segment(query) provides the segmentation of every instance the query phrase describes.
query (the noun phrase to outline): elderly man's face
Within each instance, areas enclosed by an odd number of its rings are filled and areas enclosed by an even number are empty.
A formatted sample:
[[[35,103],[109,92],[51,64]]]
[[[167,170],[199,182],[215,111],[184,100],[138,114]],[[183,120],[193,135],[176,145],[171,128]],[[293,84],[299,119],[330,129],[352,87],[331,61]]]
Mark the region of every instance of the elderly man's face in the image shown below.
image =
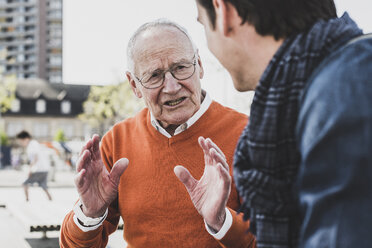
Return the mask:
[[[199,59],[186,35],[175,28],[171,27],[158,27],[147,30],[140,34],[135,45],[134,52],[134,73],[127,74],[133,90],[138,97],[143,97],[147,106],[157,120],[166,128],[170,125],[179,125],[185,122],[200,108],[201,100],[201,89],[200,80],[203,76],[203,70]],[[146,89],[137,79],[149,78],[149,75],[157,75],[158,72],[173,68],[179,63],[191,63],[196,61],[195,70],[194,74],[189,78],[185,80],[179,80],[173,77],[170,72],[166,72],[163,85],[154,89]]]

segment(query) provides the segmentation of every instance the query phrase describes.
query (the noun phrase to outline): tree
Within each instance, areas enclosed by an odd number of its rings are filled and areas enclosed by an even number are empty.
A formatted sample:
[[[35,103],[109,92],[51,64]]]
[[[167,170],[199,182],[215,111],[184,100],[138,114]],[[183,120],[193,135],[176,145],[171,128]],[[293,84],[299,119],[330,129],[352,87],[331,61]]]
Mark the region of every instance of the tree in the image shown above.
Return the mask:
[[[56,132],[54,138],[54,140],[60,143],[65,142],[66,140],[66,138],[64,132],[60,127]]]
[[[0,113],[3,113],[10,109],[11,107],[12,102],[15,98],[16,82],[16,78],[13,74],[13,76],[5,76],[0,75]]]
[[[9,139],[7,135],[4,131],[0,129],[0,147],[3,146],[8,146],[9,144]]]
[[[129,84],[128,81],[113,85],[97,86],[92,86],[87,100],[83,104],[84,113],[78,117],[84,121],[90,124],[91,127],[98,128],[100,134],[103,134],[110,126],[119,121],[132,116],[145,106],[133,93]]]

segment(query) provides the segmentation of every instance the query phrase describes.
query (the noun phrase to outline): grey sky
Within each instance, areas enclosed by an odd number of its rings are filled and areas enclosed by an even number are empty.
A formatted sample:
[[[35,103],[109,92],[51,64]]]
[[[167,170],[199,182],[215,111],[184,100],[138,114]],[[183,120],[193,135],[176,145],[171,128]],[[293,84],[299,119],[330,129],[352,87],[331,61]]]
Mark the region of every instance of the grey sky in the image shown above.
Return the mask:
[[[64,82],[68,83],[91,84],[101,84],[116,83],[124,80],[126,65],[125,49],[130,36],[136,28],[145,22],[164,17],[177,22],[187,29],[199,48],[201,57],[207,74],[203,80],[203,87],[216,99],[224,103],[229,96],[225,93],[233,91],[231,82],[226,85],[226,81],[230,79],[228,75],[221,67],[218,62],[208,50],[202,27],[196,20],[197,12],[194,0],[159,0],[155,1],[143,0],[130,1],[118,0],[64,0]],[[372,22],[369,16],[372,8],[372,0],[335,0],[339,15],[347,10],[351,16],[366,32],[372,32]]]

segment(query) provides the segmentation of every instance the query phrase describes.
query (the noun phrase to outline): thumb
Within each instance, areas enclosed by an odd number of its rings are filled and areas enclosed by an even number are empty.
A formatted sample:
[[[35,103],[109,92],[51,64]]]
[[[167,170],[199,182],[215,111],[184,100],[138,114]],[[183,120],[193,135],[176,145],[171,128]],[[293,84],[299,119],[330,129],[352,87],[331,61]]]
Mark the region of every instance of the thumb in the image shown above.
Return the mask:
[[[174,172],[175,174],[178,178],[185,186],[189,193],[190,192],[196,187],[197,181],[190,173],[185,167],[179,165],[174,168]]]
[[[111,179],[115,184],[119,184],[120,178],[121,176],[127,168],[129,163],[129,160],[126,158],[121,158],[115,163],[111,170],[110,175]]]

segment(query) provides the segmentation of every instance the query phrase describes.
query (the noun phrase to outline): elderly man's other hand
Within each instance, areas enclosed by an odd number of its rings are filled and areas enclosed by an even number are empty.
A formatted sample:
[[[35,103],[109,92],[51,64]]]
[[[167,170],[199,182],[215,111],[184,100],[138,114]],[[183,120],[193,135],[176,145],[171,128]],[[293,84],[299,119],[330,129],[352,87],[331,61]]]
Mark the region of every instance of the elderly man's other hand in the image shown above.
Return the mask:
[[[199,181],[192,177],[187,169],[182,166],[177,166],[174,168],[174,172],[179,179],[185,186],[196,209],[206,222],[214,231],[218,232],[221,228],[225,220],[226,214],[225,209],[231,188],[231,178],[229,172],[229,168],[225,156],[216,144],[215,144],[208,138],[198,137],[199,144],[204,153],[205,167],[203,175]]]
[[[77,174],[75,177],[75,184],[79,193],[80,199],[83,204],[82,208],[83,212],[87,217],[96,218],[102,216],[105,212],[109,205],[117,196],[118,187],[121,176],[128,166],[129,162],[126,158],[122,158],[115,163],[110,173],[107,170],[101,158],[99,147],[100,139],[98,135],[94,135],[81,150],[77,164]]]

